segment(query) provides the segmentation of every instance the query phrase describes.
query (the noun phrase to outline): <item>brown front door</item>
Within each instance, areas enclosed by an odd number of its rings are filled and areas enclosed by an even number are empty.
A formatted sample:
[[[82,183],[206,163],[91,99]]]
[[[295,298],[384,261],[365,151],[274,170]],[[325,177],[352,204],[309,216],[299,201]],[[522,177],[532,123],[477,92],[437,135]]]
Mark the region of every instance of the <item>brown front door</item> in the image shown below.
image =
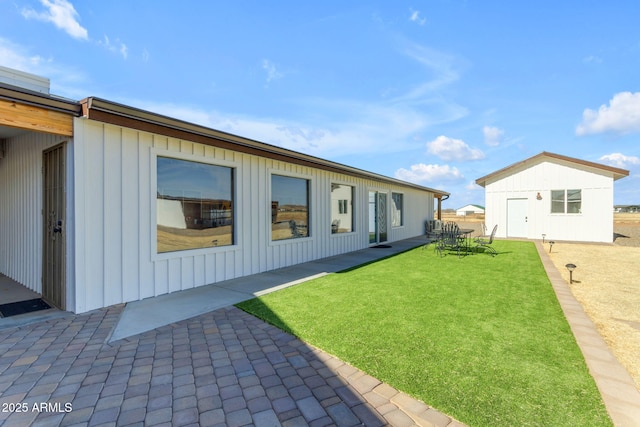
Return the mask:
[[[65,309],[66,261],[65,251],[66,235],[66,212],[65,208],[66,198],[66,190],[65,183],[66,179],[65,168],[66,164],[65,159],[66,151],[64,142],[43,152],[43,218],[44,222],[43,239],[43,261],[42,292],[43,298],[60,309]]]

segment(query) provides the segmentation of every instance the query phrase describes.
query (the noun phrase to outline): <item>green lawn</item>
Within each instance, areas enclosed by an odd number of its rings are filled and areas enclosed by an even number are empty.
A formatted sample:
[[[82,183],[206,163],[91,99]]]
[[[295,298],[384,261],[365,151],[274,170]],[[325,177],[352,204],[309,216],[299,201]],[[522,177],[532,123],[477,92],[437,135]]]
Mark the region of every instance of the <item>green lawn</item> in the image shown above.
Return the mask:
[[[458,259],[454,254],[440,259],[432,248],[419,248],[358,268],[330,275],[239,304],[241,308],[283,329],[471,426],[606,426],[611,424],[599,394],[555,296],[533,243],[527,242],[500,241],[493,243],[499,254],[495,257],[479,254]]]

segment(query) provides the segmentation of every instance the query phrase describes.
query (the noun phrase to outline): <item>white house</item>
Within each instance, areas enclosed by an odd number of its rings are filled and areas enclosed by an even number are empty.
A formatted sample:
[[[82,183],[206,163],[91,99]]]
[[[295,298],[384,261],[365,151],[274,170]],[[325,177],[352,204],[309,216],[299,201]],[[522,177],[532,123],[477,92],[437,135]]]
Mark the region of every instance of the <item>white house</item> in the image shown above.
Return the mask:
[[[92,97],[76,102],[49,95],[48,91],[16,86],[22,76],[18,73],[9,84],[0,84],[0,272],[38,293],[58,307],[78,313],[115,304],[129,302],[318,259],[422,235],[426,221],[431,220],[448,193],[410,183],[124,105]]]
[[[485,210],[483,206],[473,204],[469,204],[467,205],[462,207],[456,210],[456,215],[459,216],[464,216],[474,214],[484,214]]]
[[[540,239],[572,241],[599,242],[613,242],[613,187],[615,181],[628,175],[629,171],[613,167],[547,152],[542,153],[499,170],[476,180],[477,184],[485,188],[486,207],[485,220],[488,231],[498,224],[497,237]]]

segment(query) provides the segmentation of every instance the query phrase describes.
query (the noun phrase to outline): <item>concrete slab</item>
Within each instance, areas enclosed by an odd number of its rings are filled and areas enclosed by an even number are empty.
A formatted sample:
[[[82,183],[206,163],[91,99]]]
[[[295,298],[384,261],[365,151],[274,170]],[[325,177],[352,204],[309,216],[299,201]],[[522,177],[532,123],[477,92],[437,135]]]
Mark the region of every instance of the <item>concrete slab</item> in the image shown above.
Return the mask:
[[[129,303],[125,307],[109,340],[112,342],[158,328],[162,326],[184,320],[221,308],[230,306],[243,301],[329,274],[350,268],[398,253],[425,243],[421,237],[392,243],[390,248],[374,249],[370,248],[257,274],[224,281],[218,283]]]
[[[0,274],[0,305],[40,298],[42,296],[4,275]]]
[[[232,305],[252,297],[252,295],[211,285],[151,298],[127,304],[109,340],[111,342],[152,330],[159,327],[197,316],[201,314]]]

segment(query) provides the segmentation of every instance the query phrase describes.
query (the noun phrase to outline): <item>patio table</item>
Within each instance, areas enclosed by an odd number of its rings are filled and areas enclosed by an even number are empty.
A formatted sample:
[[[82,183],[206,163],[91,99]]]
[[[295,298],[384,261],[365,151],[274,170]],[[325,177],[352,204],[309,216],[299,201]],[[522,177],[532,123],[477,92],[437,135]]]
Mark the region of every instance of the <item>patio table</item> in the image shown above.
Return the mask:
[[[465,254],[470,252],[470,234],[474,232],[476,230],[472,229],[468,229],[464,228],[466,229],[458,229],[458,236],[462,239],[464,239],[464,244],[463,246],[465,250]]]

